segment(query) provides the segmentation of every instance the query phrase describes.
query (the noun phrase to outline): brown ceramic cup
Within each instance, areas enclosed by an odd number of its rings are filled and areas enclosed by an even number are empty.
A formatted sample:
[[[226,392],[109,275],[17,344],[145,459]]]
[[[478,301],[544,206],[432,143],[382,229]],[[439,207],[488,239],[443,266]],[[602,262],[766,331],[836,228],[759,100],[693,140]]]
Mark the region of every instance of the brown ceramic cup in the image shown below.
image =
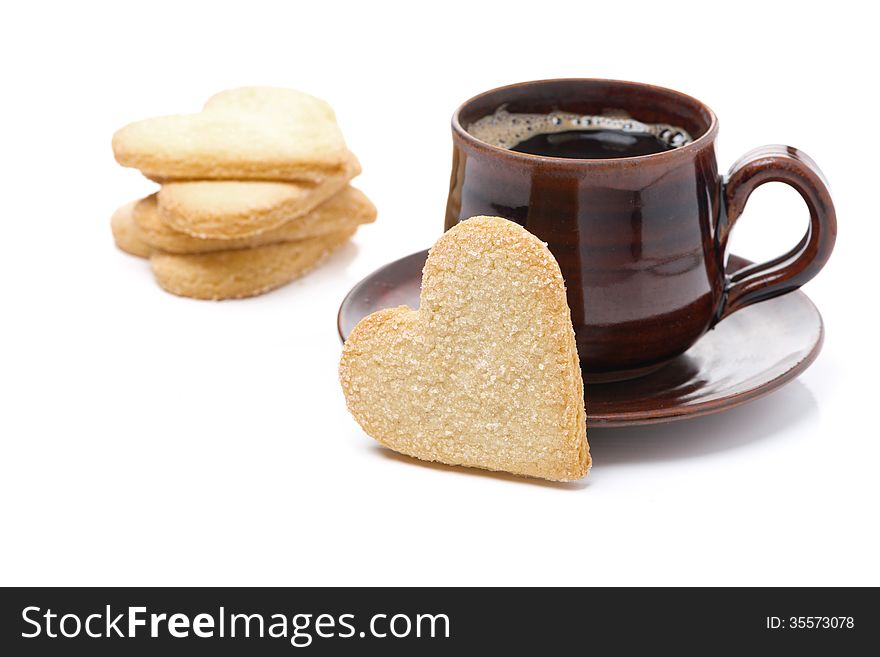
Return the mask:
[[[793,147],[774,145],[752,150],[735,163],[726,177],[719,176],[714,148],[719,125],[714,113],[702,102],[678,92],[645,84],[593,79],[562,79],[522,83],[491,90],[467,101],[453,114],[453,166],[444,228],[474,215],[498,215],[517,222],[546,242],[558,261],[565,280],[579,354],[587,381],[620,380],[651,372],[684,352],[717,323],[743,307],[793,291],[814,277],[829,258],[836,238],[836,219],[832,201],[821,171],[807,155]],[[557,110],[592,116],[620,109],[642,122],[672,124],[686,129],[695,140],[676,149],[643,156],[614,159],[578,159],[549,157],[515,152],[484,143],[466,132],[469,125],[504,105],[509,112],[546,113]],[[799,191],[810,211],[810,224],[805,235],[791,251],[775,259],[726,274],[727,245],[731,231],[753,189],[769,181],[784,182]]]

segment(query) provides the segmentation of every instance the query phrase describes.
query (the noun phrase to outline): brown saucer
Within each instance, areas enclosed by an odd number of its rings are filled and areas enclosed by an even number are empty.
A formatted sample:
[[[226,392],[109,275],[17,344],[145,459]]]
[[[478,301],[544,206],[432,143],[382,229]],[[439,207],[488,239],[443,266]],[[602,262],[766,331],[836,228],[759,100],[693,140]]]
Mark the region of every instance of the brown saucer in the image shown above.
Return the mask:
[[[769,393],[796,377],[813,362],[821,349],[824,333],[821,315],[803,291],[797,291],[748,307],[726,318],[685,353],[661,369],[643,377],[626,381],[588,385],[585,394],[588,425],[607,427],[659,423],[703,415],[731,408]],[[356,284],[342,302],[338,316],[338,331],[343,341],[362,317],[383,308],[403,305],[418,308],[422,269],[428,252],[421,251],[386,265]],[[735,271],[750,263],[745,259],[730,255],[728,270]]]

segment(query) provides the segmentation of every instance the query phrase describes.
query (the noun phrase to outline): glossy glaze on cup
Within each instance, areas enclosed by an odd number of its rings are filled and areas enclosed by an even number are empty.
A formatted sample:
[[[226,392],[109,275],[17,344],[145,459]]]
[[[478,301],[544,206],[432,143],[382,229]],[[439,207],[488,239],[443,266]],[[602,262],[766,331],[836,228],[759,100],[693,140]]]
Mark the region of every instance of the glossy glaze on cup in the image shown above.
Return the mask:
[[[714,146],[718,128],[714,113],[699,101],[674,91],[642,84],[600,80],[577,79],[530,82],[493,90],[467,101],[453,116],[453,165],[445,227],[449,228],[462,219],[481,214],[498,215],[515,221],[546,242],[558,261],[566,282],[581,363],[587,380],[613,380],[647,373],[687,350],[720,319],[749,304],[796,289],[819,271],[830,254],[836,232],[834,208],[818,167],[802,153],[789,147],[766,147],[752,152],[734,166],[726,183],[718,173]],[[544,113],[556,110],[599,115],[608,110],[625,110],[641,122],[680,125],[696,138],[692,143],[671,151],[631,158],[592,160],[544,157],[510,151],[482,143],[466,132],[467,125],[504,105],[511,112]],[[799,190],[811,211],[810,229],[795,249],[769,263],[751,266],[731,276],[725,275],[725,252],[730,232],[753,188],[772,180],[786,182]]]

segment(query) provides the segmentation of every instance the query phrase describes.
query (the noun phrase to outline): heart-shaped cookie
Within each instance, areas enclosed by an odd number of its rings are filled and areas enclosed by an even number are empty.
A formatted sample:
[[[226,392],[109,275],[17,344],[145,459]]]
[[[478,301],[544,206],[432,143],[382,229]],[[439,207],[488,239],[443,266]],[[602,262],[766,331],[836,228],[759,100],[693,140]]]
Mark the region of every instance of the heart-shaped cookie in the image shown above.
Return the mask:
[[[255,296],[289,283],[312,269],[325,257],[350,239],[356,230],[356,226],[333,233],[296,241],[271,244],[244,249],[195,254],[174,254],[153,252],[150,257],[150,263],[157,282],[164,290],[179,296],[210,300],[235,299]]]
[[[135,203],[133,216],[141,241],[156,250],[179,254],[196,254],[247,248],[306,239],[353,229],[362,224],[372,222],[376,216],[376,209],[362,192],[352,187],[348,187],[341,192],[304,215],[294,218],[271,229],[252,236],[233,239],[202,239],[176,230],[165,223],[159,210],[156,193]]]
[[[563,280],[558,264],[544,244],[517,224],[495,217],[474,217],[452,228],[433,246],[424,268],[419,310],[402,307],[376,312],[359,322],[344,345],[339,376],[349,410],[365,432],[390,449],[425,460],[502,471],[554,480],[572,480],[585,476],[591,462],[586,437],[582,378]]]
[[[163,221],[178,231],[200,238],[232,240],[256,236],[272,230],[296,217],[304,215],[343,190],[348,182],[360,172],[360,164],[350,153],[349,158],[340,171],[326,176],[319,182],[290,181],[286,182],[260,181],[185,181],[165,183],[158,193],[158,202]]]
[[[295,90],[260,87],[248,87],[223,92],[209,99],[201,113],[152,118],[130,124],[113,135],[113,148],[116,159],[122,165],[139,169],[147,176],[157,181],[205,179],[258,180],[321,180],[326,176],[343,171],[350,157],[330,106],[323,101]]]

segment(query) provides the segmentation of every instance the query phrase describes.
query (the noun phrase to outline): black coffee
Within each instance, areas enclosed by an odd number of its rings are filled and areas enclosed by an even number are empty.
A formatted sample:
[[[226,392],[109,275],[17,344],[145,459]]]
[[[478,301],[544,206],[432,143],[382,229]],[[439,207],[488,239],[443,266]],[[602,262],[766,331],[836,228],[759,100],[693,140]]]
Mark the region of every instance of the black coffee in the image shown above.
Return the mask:
[[[608,159],[648,155],[672,150],[691,142],[692,138],[684,129],[666,124],[651,124],[638,121],[621,112],[598,115],[579,115],[559,111],[546,114],[532,114],[510,113],[502,106],[494,113],[478,120],[467,127],[468,132],[477,138],[492,145],[518,152],[544,156],[583,159]]]
[[[603,159],[642,156],[667,151],[676,148],[652,134],[627,132],[616,130],[606,130],[584,131],[573,130],[551,134],[538,134],[518,143],[509,150],[543,156],[584,159]]]

